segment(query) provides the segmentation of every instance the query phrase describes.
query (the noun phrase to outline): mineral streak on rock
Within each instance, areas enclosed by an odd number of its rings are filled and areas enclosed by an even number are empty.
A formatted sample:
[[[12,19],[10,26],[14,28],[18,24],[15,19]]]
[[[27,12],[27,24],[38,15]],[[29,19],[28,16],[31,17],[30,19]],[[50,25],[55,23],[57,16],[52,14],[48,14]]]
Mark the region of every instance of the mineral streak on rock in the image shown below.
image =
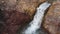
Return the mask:
[[[44,28],[50,32],[50,34],[60,34],[60,1],[57,0],[55,3],[54,1],[51,7],[50,7],[45,17],[44,24],[43,23]]]

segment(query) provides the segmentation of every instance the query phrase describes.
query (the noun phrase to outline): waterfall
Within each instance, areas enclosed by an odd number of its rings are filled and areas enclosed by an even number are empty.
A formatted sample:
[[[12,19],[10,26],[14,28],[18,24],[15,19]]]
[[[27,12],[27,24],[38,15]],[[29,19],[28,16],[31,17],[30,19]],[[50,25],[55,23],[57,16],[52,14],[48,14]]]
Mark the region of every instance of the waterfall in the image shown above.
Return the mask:
[[[41,4],[37,9],[37,11],[33,19],[29,24],[30,26],[26,28],[28,29],[24,30],[25,31],[21,33],[26,34],[36,34],[36,31],[40,28],[42,21],[45,11],[51,4],[47,2],[45,2]]]

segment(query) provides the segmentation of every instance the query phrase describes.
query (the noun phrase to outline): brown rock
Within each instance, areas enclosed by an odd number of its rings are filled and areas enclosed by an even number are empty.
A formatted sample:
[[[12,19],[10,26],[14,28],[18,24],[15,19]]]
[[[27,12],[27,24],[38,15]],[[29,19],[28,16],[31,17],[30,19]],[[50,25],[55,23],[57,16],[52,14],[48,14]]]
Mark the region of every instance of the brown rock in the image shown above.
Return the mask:
[[[44,2],[45,1],[47,0],[18,0],[19,4],[18,2],[17,9],[18,11],[23,10],[23,12],[27,13],[31,16],[35,13],[36,9],[40,3]]]
[[[4,20],[5,24],[4,27],[5,27],[2,33],[3,34],[8,34],[6,33],[11,34],[16,34],[16,33],[19,28],[19,26],[20,28],[22,24],[23,25],[28,22],[29,22],[30,18],[30,16],[24,13],[22,13],[14,10],[12,11],[8,11],[4,12]]]
[[[48,30],[50,34],[60,34],[60,1],[55,1],[57,2],[53,2],[52,6],[50,7],[45,17],[44,23],[43,26],[46,30]]]
[[[4,27],[4,29],[1,34],[16,34],[17,30],[19,29],[21,25],[25,25],[24,24],[29,22],[31,18],[30,16],[31,16],[35,13],[36,9],[40,3],[44,2],[45,1],[47,0],[0,0],[0,8],[3,15]]]
[[[36,12],[35,11],[39,4],[47,0],[0,0],[1,9],[8,10],[9,9],[10,10],[15,9],[20,12],[27,13],[31,16],[32,15]],[[22,11],[21,12],[21,10],[22,10]]]

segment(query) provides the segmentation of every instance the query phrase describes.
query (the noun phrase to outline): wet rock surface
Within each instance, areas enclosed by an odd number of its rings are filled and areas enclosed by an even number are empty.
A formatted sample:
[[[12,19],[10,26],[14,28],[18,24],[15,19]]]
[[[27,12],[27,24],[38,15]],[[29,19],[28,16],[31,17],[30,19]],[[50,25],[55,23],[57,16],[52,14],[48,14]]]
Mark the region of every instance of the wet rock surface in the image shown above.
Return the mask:
[[[52,6],[50,7],[45,17],[45,19],[43,25],[46,30],[49,31],[50,34],[60,34],[60,1],[56,0],[58,1],[53,2]]]

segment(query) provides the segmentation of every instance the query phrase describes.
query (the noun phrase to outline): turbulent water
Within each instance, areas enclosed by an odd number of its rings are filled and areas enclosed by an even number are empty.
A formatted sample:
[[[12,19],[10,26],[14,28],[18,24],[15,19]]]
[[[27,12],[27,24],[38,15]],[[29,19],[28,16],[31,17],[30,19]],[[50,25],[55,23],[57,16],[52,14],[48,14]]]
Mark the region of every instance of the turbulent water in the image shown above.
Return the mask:
[[[33,19],[30,23],[29,25],[31,26],[27,27],[27,29],[26,29],[21,33],[24,34],[39,34],[35,32],[40,28],[42,21],[45,11],[51,4],[47,2],[46,2],[42,4],[37,8],[37,11]]]

